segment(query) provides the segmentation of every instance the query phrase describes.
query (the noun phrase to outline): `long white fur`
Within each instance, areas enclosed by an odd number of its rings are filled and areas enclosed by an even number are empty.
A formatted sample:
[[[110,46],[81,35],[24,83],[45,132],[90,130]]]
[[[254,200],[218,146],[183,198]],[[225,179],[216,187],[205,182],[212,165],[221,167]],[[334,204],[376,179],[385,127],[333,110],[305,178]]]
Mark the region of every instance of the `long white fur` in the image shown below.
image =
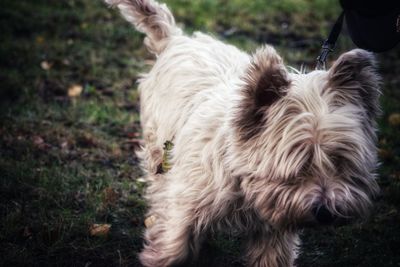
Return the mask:
[[[140,79],[139,89],[141,94],[141,121],[145,143],[142,156],[148,181],[147,199],[150,207],[148,214],[156,217],[155,224],[146,230],[144,248],[139,257],[144,266],[169,266],[183,262],[191,255],[196,255],[207,232],[222,229],[247,236],[247,258],[249,266],[293,266],[299,243],[296,231],[303,221],[310,220],[312,207],[318,201],[327,206],[333,214],[343,217],[364,217],[368,212],[372,197],[378,190],[374,174],[377,164],[375,143],[376,139],[374,117],[368,114],[366,107],[355,103],[354,83],[347,85],[335,76],[337,71],[316,71],[306,74],[300,72],[287,74],[291,84],[285,95],[268,109],[268,117],[258,137],[243,142],[235,122],[243,111],[240,104],[244,97],[242,90],[246,83],[245,76],[254,62],[260,61],[267,67],[281,61],[273,48],[264,45],[253,57],[208,35],[196,32],[190,37],[182,34],[167,7],[152,0],[106,0],[111,4],[116,5],[126,19],[147,35],[146,43],[150,51],[157,54],[157,60],[151,71]],[[157,173],[158,167],[162,163],[163,145],[166,141],[172,141],[174,145],[171,162],[172,168],[166,173]],[[345,67],[346,57],[372,62],[371,55],[364,51],[356,50],[342,56]],[[376,76],[369,86],[377,92],[370,105],[376,105],[379,92]],[[343,92],[335,90],[333,85],[340,87]],[[341,159],[340,163],[335,162],[336,157]],[[342,69],[339,62],[336,69]]]

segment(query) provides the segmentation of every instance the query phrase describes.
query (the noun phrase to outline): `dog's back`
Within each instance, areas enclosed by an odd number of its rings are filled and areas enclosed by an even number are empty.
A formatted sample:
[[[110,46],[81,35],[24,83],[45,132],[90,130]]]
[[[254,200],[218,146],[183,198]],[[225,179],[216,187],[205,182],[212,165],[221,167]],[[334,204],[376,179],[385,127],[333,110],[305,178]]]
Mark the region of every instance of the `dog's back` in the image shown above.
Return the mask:
[[[192,38],[183,35],[181,30],[176,26],[175,21],[171,13],[164,4],[160,4],[151,0],[107,0],[108,4],[116,5],[120,10],[123,16],[140,31],[146,34],[145,43],[149,50],[157,55],[157,60],[151,71],[140,79],[139,89],[141,94],[141,122],[145,134],[158,137],[155,143],[161,147],[165,141],[174,139],[177,134],[177,129],[182,130],[188,121],[197,121],[191,116],[210,116],[218,110],[220,117],[227,109],[227,105],[232,104],[232,99],[226,99],[233,94],[227,92],[239,87],[241,82],[238,77],[243,76],[246,67],[249,63],[250,57],[233,46],[225,44],[205,34],[195,32]],[[202,110],[202,106],[214,107],[212,111]],[[211,100],[213,104],[203,105]]]

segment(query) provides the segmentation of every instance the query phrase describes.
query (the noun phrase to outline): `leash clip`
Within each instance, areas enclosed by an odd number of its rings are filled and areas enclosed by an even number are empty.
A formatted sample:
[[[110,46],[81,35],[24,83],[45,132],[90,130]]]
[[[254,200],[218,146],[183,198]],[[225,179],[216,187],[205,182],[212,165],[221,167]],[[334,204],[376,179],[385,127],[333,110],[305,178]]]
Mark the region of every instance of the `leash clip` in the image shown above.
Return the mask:
[[[317,58],[316,70],[325,70],[326,68],[326,61],[329,54],[331,52],[334,50],[334,45],[325,41],[322,47],[321,53]]]
[[[341,31],[344,18],[344,13],[343,11],[337,19],[330,32],[327,40],[323,43],[321,53],[318,57],[317,60],[316,66],[315,70],[325,70],[326,68],[326,61],[329,54],[331,52],[334,50],[336,42]]]

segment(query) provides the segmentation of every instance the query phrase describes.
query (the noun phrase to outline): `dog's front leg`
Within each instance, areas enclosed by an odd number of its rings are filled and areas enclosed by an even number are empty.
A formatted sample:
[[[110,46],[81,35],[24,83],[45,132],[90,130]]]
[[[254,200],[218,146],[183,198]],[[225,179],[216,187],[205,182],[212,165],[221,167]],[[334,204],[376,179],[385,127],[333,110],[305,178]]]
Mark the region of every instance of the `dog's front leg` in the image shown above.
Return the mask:
[[[172,209],[165,211],[163,216],[156,217],[153,225],[146,229],[145,236],[146,243],[142,251],[139,256],[143,265],[147,267],[160,267],[175,266],[179,264],[184,263],[196,245],[193,240],[191,226],[192,223],[190,219],[192,211],[185,212],[185,210],[181,208],[182,209]]]
[[[296,233],[285,231],[278,231],[273,230],[269,231],[263,231],[254,233],[248,237],[247,244],[247,260],[248,266],[255,267],[285,267],[294,266],[294,261],[296,256],[296,252],[298,241],[298,237]]]

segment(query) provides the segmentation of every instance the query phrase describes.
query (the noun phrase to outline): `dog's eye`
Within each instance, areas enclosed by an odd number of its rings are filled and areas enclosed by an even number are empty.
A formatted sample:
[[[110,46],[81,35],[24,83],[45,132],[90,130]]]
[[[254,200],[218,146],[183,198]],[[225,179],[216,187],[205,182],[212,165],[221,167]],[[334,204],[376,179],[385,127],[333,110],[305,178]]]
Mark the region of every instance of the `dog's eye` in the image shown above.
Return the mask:
[[[333,156],[331,160],[331,161],[333,164],[333,165],[337,167],[343,160],[343,157],[339,156],[335,155],[337,156]]]
[[[346,160],[344,157],[338,155],[331,157],[331,162],[333,165],[333,166],[339,175],[343,174],[344,168],[345,168]]]

